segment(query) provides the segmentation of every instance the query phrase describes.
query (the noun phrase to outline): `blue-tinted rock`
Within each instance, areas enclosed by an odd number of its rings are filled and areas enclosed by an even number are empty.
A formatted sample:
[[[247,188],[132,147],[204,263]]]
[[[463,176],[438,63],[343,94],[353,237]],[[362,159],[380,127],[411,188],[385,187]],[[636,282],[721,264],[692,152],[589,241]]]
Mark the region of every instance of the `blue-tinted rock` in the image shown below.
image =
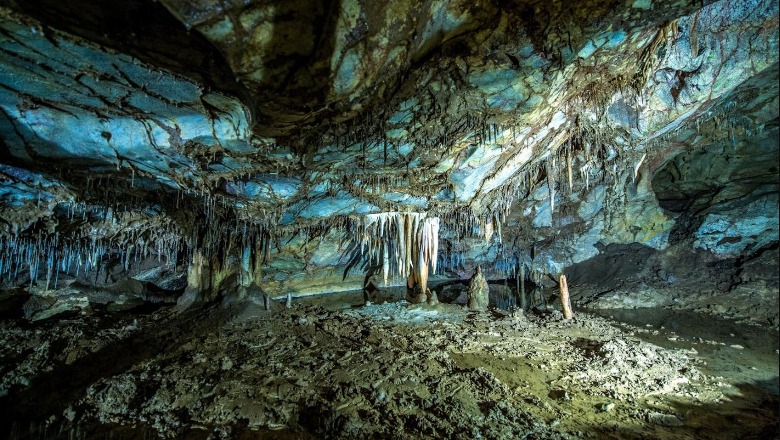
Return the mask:
[[[750,203],[733,206],[708,214],[695,234],[696,240],[696,246],[718,254],[732,256],[750,253],[773,242],[777,242],[780,227],[778,225],[780,208],[778,204],[778,193],[762,196]]]

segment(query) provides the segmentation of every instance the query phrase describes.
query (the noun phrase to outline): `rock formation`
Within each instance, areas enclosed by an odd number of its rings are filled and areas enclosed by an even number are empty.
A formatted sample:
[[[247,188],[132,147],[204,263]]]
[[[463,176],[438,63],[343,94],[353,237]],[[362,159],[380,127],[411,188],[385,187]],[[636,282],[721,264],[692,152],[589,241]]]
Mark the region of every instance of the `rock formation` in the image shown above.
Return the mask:
[[[714,295],[755,288],[767,295],[778,283],[776,274],[741,277],[753,262],[777,260],[778,5],[776,0],[576,2],[488,2],[395,0],[369,4],[348,0],[313,6],[305,2],[128,0],[120,6],[104,1],[4,0],[0,5],[0,274],[4,288],[21,287],[62,299],[79,285],[103,288],[100,279],[110,265],[115,280],[134,279],[160,289],[170,285],[182,306],[261,289],[275,297],[361,288],[367,266],[381,264],[384,285],[410,284],[424,297],[431,279],[465,279],[480,264],[489,278],[516,278],[520,267],[529,281],[547,284],[547,275],[640,245],[655,260],[653,273],[631,272],[637,282],[665,292],[698,285],[699,265],[720,267],[718,279],[704,286]],[[573,276],[572,283],[595,283],[609,273],[591,271],[591,279]]]
[[[780,0],[0,0],[0,435],[15,439],[170,438],[498,438],[777,438],[779,292]],[[557,294],[568,285],[576,318],[558,312]]]
[[[489,288],[488,283],[483,274],[480,266],[477,266],[473,275],[470,280],[468,288],[468,308],[474,310],[487,310],[489,303]]]

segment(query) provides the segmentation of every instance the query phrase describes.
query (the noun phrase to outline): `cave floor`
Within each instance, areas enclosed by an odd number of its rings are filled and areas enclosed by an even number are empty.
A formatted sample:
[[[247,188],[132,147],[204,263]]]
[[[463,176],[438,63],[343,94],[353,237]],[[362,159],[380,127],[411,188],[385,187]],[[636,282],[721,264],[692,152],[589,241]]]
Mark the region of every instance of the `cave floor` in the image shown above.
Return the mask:
[[[255,304],[212,306],[177,314],[169,305],[136,312],[111,313],[96,311],[86,316],[63,316],[35,323],[14,319],[0,320],[0,409],[5,416],[1,426],[9,438],[410,438],[551,438],[722,439],[775,438],[778,432],[777,331],[660,310],[579,312],[573,321],[564,321],[559,313],[511,314],[499,311],[471,312],[457,305],[441,304],[435,307],[396,302],[363,306],[352,305],[360,296],[342,295],[325,300],[314,298],[294,300],[292,308],[260,312]]]

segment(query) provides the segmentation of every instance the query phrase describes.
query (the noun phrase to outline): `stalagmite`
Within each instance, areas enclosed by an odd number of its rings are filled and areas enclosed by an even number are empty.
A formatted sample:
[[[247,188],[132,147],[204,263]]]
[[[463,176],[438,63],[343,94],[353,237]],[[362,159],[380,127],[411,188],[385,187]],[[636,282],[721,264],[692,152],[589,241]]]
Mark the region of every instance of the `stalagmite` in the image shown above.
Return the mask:
[[[421,301],[425,300],[427,289],[428,275],[428,269],[427,265],[423,265],[420,267],[418,279],[419,283],[417,287],[419,290],[417,297],[417,302],[421,302]]]
[[[561,274],[559,278],[560,297],[563,311],[564,319],[573,319],[573,314],[571,306],[569,292],[568,288],[567,281],[565,274]]]
[[[468,289],[468,308],[474,310],[485,310],[488,308],[489,298],[489,287],[487,281],[482,273],[481,267],[477,266],[475,272],[470,281]]]

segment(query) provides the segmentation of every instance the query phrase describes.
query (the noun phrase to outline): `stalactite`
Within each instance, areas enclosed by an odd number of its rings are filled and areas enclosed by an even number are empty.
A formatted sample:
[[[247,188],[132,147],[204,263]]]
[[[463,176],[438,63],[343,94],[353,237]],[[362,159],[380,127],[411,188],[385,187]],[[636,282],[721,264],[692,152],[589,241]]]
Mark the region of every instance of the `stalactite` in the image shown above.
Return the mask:
[[[437,268],[440,223],[440,219],[436,217],[429,217],[424,213],[385,212],[387,213],[369,214],[363,217],[359,229],[360,249],[370,262],[376,261],[382,265],[383,277],[386,283],[391,273],[404,278],[411,278],[425,290],[429,271],[435,275]]]
[[[646,153],[643,153],[641,157],[637,163],[634,167],[633,172],[633,181],[635,184],[639,173],[639,170],[642,164],[646,157]]]
[[[493,234],[493,225],[492,221],[486,221],[488,222],[483,222],[482,227],[484,239],[487,245],[488,244],[489,244]]]

